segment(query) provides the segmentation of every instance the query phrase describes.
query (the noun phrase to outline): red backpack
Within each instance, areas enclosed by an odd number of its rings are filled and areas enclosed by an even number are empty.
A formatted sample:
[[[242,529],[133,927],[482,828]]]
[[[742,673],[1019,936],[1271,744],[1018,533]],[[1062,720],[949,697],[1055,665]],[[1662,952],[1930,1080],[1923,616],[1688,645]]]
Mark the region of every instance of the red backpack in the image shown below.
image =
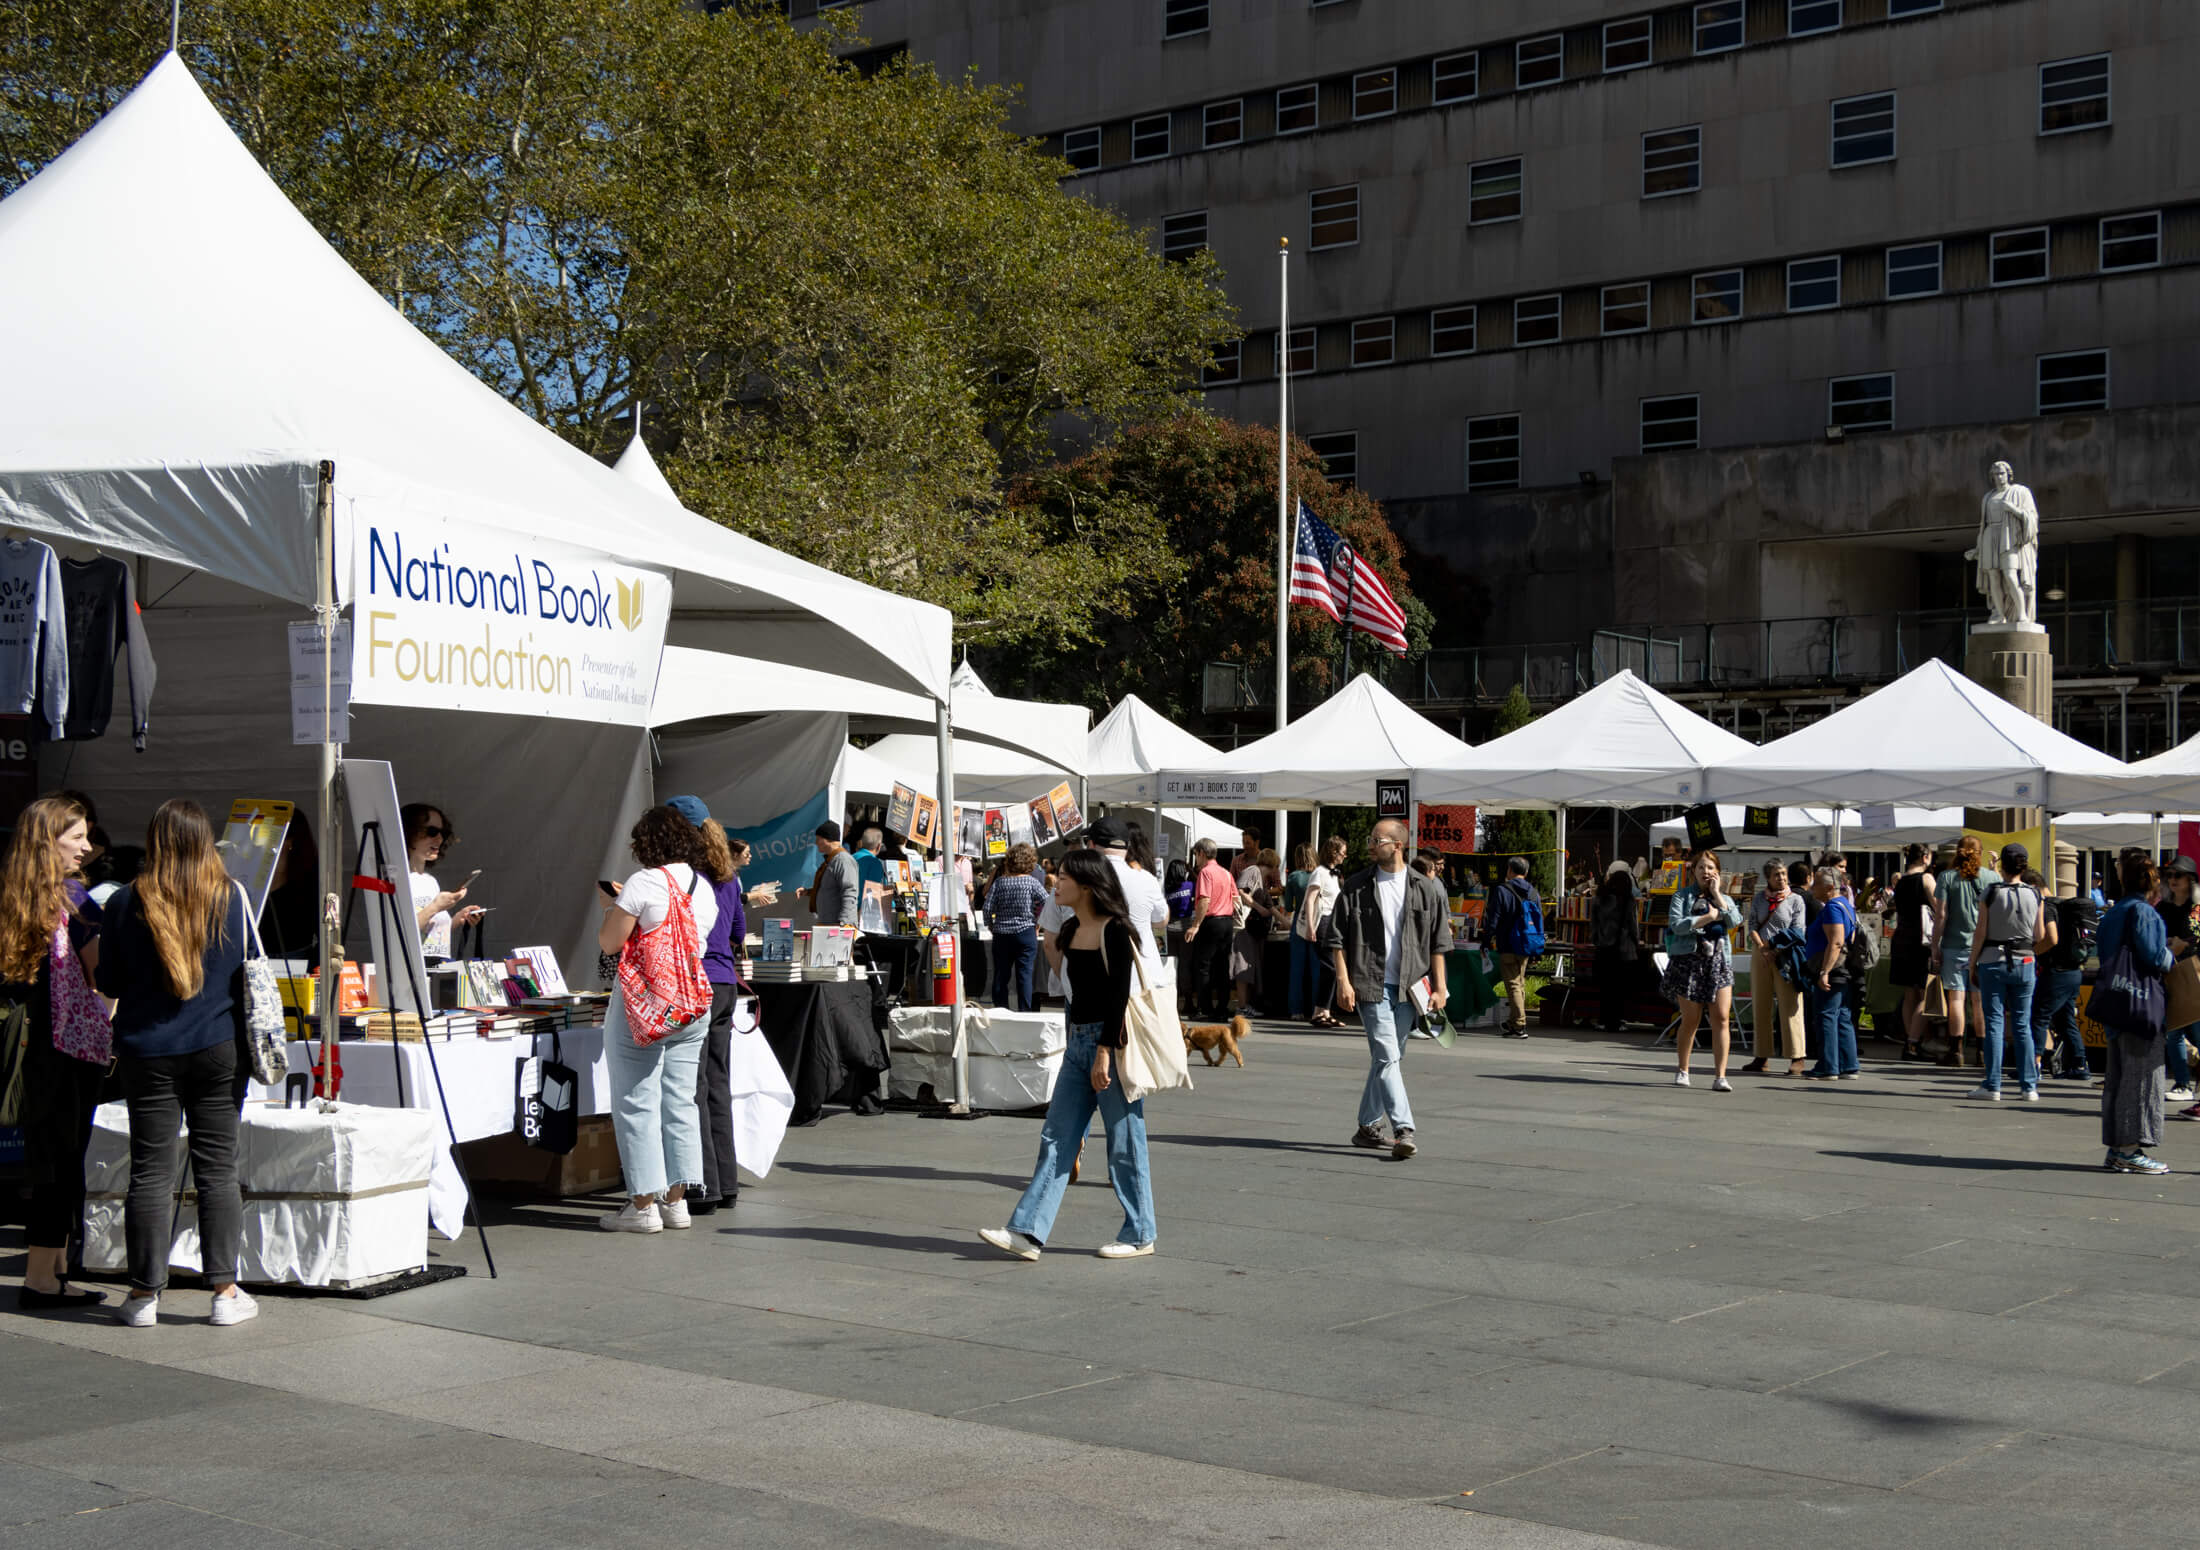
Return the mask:
[[[661,868],[670,901],[667,917],[658,927],[630,936],[619,960],[618,983],[630,1032],[636,1047],[646,1047],[685,1029],[710,1011],[713,995],[702,964],[703,944],[687,895],[678,889],[668,869]]]

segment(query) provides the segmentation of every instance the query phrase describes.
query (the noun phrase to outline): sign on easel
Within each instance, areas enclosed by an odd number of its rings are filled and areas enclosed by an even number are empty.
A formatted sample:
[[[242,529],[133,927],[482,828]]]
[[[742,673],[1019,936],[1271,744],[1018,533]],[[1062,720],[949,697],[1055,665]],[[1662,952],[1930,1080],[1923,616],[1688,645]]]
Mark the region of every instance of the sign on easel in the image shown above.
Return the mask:
[[[244,888],[252,918],[257,919],[264,910],[295,810],[294,804],[281,800],[240,798],[234,801],[217,848],[230,877]]]
[[[351,816],[358,853],[358,874],[375,886],[362,889],[360,901],[367,925],[370,955],[376,966],[376,1005],[423,1016],[430,1010],[420,1004],[418,988],[425,985],[426,973],[417,917],[410,889],[408,860],[393,767],[385,760],[346,760],[342,767],[346,807]]]

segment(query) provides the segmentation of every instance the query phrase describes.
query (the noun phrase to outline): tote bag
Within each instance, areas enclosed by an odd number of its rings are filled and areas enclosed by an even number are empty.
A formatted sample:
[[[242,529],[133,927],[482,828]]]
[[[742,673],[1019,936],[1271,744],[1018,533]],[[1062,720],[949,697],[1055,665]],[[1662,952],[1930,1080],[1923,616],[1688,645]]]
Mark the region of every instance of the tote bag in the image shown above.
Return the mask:
[[[281,1082],[288,1074],[287,1033],[281,997],[273,967],[265,955],[247,896],[240,885],[237,890],[247,923],[252,948],[243,965],[243,985],[246,1041],[254,1079],[266,1085]]]
[[[703,967],[701,938],[687,895],[677,887],[669,870],[661,867],[670,903],[666,919],[653,929],[630,936],[619,961],[618,984],[631,1037],[637,1047],[646,1047],[685,1029],[710,1011],[712,995]]]
[[[729,1049],[729,1086],[736,1162],[741,1169],[761,1179],[767,1176],[774,1164],[794,1106],[794,1093],[778,1058],[764,1035],[751,1024],[751,1031],[741,1031],[738,1011]]]
[[[1125,1012],[1126,1042],[1116,1065],[1126,1101],[1136,1103],[1151,1093],[1193,1089],[1173,989],[1165,992],[1149,982],[1142,955],[1133,953],[1135,982]],[[1107,963],[1104,930],[1101,948],[1103,967]]]
[[[58,924],[49,949],[49,980],[53,1047],[59,1052],[86,1063],[106,1066],[113,1057],[112,1032],[108,1014],[88,983],[82,961],[72,944],[65,919]]]
[[[552,1031],[553,1047],[550,1060],[529,1059],[516,1066],[516,1129],[526,1145],[558,1156],[573,1151],[578,1139],[578,1073],[562,1060],[562,1038]]]
[[[2102,965],[2087,1006],[2087,1014],[2112,1032],[2141,1036],[2160,1035],[2165,1030],[2166,996],[2161,977],[2137,959],[2127,935],[2114,954]]]

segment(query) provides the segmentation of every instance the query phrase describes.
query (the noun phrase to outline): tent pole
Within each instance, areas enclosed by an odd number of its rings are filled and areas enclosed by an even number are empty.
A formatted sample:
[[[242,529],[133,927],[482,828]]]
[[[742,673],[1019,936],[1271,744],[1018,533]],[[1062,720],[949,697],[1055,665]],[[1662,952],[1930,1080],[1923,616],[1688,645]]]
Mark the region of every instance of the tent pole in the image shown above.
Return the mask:
[[[319,749],[318,812],[319,880],[323,920],[316,1001],[326,1097],[333,1100],[339,1097],[335,1056],[338,1028],[339,971],[336,964],[342,950],[339,932],[339,865],[342,851],[334,831],[338,747],[333,735],[332,679],[337,609],[333,581],[334,553],[333,462],[325,460],[318,465],[315,535],[316,563],[316,622],[322,634],[323,682],[323,733]]]
[[[970,1104],[969,1061],[964,1019],[965,1003],[965,981],[961,959],[961,928],[959,915],[938,928],[954,932],[955,965],[952,981],[952,1012],[951,1016],[955,1098],[951,1112],[967,1115]],[[942,814],[952,816],[954,797],[954,771],[951,710],[948,702],[942,700],[937,707],[938,794]]]
[[[2152,842],[2150,860],[2158,866],[2161,860],[2162,840],[2162,814],[2158,812],[2152,814]]]
[[[1289,671],[1288,640],[1288,594],[1295,535],[1289,491],[1290,444],[1289,439],[1290,345],[1288,284],[1289,238],[1280,238],[1278,252],[1279,274],[1279,338],[1284,367],[1278,374],[1278,534],[1275,663],[1276,730],[1281,733],[1288,724]],[[1288,865],[1288,809],[1275,808],[1274,847]]]

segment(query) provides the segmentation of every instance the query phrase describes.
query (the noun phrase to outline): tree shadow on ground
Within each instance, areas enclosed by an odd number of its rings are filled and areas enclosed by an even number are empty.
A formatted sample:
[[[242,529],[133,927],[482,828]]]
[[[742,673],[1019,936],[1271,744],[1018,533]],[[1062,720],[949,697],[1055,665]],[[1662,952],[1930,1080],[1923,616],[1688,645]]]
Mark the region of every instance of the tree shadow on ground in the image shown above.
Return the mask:
[[[1010,1264],[1013,1260],[978,1241],[974,1234],[964,1241],[929,1235],[907,1234],[815,1226],[745,1227],[730,1224],[717,1229],[720,1233],[741,1238],[758,1238],[838,1244],[849,1246],[885,1248],[907,1253],[950,1254],[964,1260]]]
[[[2002,1171],[2015,1172],[2050,1171],[2103,1172],[2098,1164],[1969,1156],[1952,1156],[1903,1152],[1825,1150],[1819,1155],[1912,1167],[1929,1167],[1967,1171]]]

